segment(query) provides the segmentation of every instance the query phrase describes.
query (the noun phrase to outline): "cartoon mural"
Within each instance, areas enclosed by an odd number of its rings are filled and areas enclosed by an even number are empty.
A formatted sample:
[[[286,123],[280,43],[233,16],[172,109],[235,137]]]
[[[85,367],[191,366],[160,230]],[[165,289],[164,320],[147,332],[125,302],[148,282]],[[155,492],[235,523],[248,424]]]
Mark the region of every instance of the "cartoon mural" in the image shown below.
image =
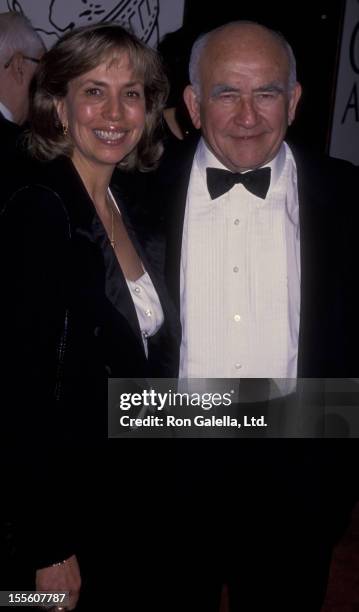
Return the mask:
[[[11,10],[24,13],[31,21],[42,37],[47,47],[51,46],[62,34],[78,26],[87,25],[98,22],[115,21],[131,29],[144,41],[152,46],[156,46],[161,37],[167,32],[175,30],[182,25],[184,0],[122,0],[118,1],[104,0],[73,0],[65,3],[61,0],[0,0],[0,12]]]

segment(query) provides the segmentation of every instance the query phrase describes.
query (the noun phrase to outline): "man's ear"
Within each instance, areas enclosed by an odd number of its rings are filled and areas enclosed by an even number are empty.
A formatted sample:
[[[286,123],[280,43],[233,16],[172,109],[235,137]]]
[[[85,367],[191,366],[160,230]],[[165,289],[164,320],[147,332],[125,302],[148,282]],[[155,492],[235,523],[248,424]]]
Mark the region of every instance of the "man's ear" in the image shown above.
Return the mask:
[[[16,52],[12,57],[9,66],[9,70],[13,78],[18,85],[22,85],[24,81],[24,68],[25,70],[24,61],[25,61],[22,52]]]
[[[302,93],[302,89],[300,84],[297,82],[294,87],[290,94],[289,98],[288,115],[288,125],[291,125],[294,120],[297,106],[300,99]]]
[[[200,106],[199,97],[192,86],[188,85],[185,89],[183,95],[184,100],[193,124],[195,128],[200,129],[201,125],[200,114]]]

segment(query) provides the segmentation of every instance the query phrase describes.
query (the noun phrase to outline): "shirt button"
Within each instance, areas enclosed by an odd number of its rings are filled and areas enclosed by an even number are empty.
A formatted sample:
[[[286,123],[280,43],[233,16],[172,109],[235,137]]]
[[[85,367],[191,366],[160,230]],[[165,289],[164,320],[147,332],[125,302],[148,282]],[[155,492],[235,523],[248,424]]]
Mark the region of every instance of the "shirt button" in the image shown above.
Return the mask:
[[[141,291],[140,287],[138,286],[136,286],[134,290],[138,295]]]
[[[237,217],[234,221],[235,226],[236,225],[239,225],[240,221]]]
[[[240,370],[242,366],[240,363],[236,363],[235,366],[235,367],[238,371],[239,368]]]
[[[241,318],[242,317],[238,314],[234,315],[234,320],[235,322],[239,322]]]
[[[152,311],[150,309],[146,309],[145,314],[147,315],[145,316],[151,317],[152,315]]]
[[[238,266],[234,266],[233,268],[233,272],[236,273],[238,273],[239,269]]]

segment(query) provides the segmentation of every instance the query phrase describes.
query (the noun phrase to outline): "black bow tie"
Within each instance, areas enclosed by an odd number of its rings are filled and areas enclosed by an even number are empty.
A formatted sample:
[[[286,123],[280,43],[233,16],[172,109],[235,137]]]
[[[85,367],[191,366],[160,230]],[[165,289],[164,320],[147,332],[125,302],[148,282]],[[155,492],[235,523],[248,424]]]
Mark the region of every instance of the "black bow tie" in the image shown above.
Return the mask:
[[[234,173],[227,170],[214,168],[206,168],[207,178],[207,187],[212,200],[213,199],[217,198],[228,191],[237,183],[242,183],[246,188],[249,191],[260,198],[265,199],[267,193],[270,185],[271,170],[269,167],[265,167],[244,173]]]

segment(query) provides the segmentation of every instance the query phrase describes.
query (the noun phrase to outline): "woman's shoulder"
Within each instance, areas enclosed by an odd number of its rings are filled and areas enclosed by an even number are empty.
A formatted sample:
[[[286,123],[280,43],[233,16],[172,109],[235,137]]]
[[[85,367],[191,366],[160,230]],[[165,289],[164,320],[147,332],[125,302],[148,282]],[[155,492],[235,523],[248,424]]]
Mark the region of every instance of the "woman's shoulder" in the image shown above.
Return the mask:
[[[62,194],[52,179],[53,174],[55,170],[54,163],[31,162],[30,166],[25,164],[19,171],[19,175],[15,179],[4,203],[1,215],[2,219],[2,225],[17,223],[21,227],[26,227],[30,230],[36,227],[40,229],[43,226],[59,233],[70,234],[70,225],[68,212]]]
[[[8,182],[11,189],[10,195],[22,187],[27,186],[42,185],[51,189],[61,191],[65,189],[68,182],[68,177],[76,173],[73,165],[70,159],[64,156],[60,156],[52,160],[40,160],[32,158],[29,154],[23,155],[19,154],[9,162],[5,169],[9,173]]]

